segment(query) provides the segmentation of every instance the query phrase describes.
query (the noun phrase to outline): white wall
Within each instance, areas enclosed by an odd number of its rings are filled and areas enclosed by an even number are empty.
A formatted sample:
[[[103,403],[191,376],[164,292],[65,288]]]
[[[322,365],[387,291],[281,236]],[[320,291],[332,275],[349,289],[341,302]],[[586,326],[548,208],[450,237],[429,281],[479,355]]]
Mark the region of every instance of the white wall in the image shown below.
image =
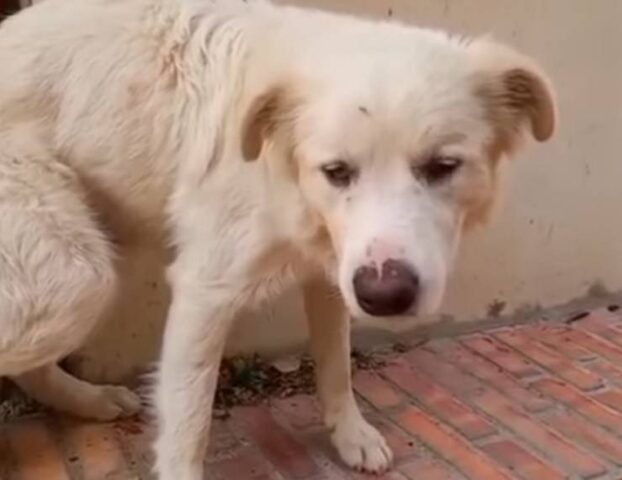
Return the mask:
[[[458,323],[485,318],[492,303],[506,303],[504,313],[510,314],[526,306],[551,306],[584,296],[595,283],[615,292],[622,289],[622,120],[622,55],[618,52],[622,41],[622,0],[392,0],[297,0],[296,3],[384,17],[391,9],[393,17],[418,24],[446,28],[462,33],[477,34],[488,32],[537,58],[550,73],[558,89],[562,126],[556,139],[548,145],[533,147],[509,168],[506,198],[490,228],[477,232],[466,239],[443,310]],[[134,371],[156,356],[166,301],[166,289],[153,262],[161,253],[140,248],[141,254],[126,268],[127,298],[89,347],[85,349],[75,363],[84,374],[93,378],[115,379]],[[305,338],[304,319],[297,293],[293,292],[256,315],[247,315],[232,337],[231,350],[256,348],[272,351],[299,343]]]

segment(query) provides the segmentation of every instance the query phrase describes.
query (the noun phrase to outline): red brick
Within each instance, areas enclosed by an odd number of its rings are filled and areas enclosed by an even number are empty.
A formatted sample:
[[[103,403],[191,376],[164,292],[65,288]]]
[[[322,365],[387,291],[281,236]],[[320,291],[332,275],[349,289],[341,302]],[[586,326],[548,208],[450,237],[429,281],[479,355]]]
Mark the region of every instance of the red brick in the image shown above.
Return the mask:
[[[241,441],[235,433],[233,422],[220,420],[213,420],[210,430],[208,451],[206,461],[210,463],[216,463],[232,459],[244,454],[247,450],[248,442]]]
[[[410,365],[402,361],[396,361],[382,370],[382,374],[414,397],[423,405],[444,421],[452,426],[470,440],[480,439],[496,433],[496,429],[486,420],[474,413],[472,409],[453,397],[445,390],[418,372]]]
[[[210,465],[208,469],[211,474],[216,474],[218,478],[223,480],[236,479],[241,479],[258,480],[262,478],[271,478],[271,467],[262,455],[257,452],[248,449],[247,451],[233,458]]]
[[[544,344],[552,348],[556,351],[574,361],[587,361],[595,358],[595,354],[587,349],[560,335],[554,329],[547,325],[537,325],[522,328],[520,331],[527,335],[531,338]]]
[[[252,480],[281,480],[284,478],[283,477],[277,474],[272,474],[274,473],[269,474],[268,473],[264,474],[261,474],[257,476],[252,477]],[[322,476],[320,477],[315,477],[311,480],[330,480],[326,477]],[[223,477],[222,480],[228,480],[233,477]]]
[[[618,389],[611,389],[602,393],[594,394],[592,397],[599,402],[622,414],[622,391]]]
[[[608,334],[612,334],[616,340],[612,340],[616,343],[620,338],[621,332],[615,328],[620,325],[622,318],[618,313],[610,312],[606,309],[598,309],[590,312],[588,316],[576,324],[578,328],[602,335],[607,339],[611,340]]]
[[[532,384],[533,387],[571,408],[603,427],[618,432],[622,432],[622,415],[608,407],[604,406],[600,403],[576,389],[560,381],[553,379],[542,379]]]
[[[599,325],[593,324],[589,324],[585,326],[584,325],[583,329],[596,335],[597,335],[603,339],[614,344],[618,347],[622,347],[622,333],[621,331],[610,326]]]
[[[460,340],[466,347],[488,359],[492,362],[517,378],[528,378],[540,374],[541,370],[531,362],[488,335],[473,335]]]
[[[599,475],[606,471],[604,465],[596,458],[572,444],[550,428],[545,426],[538,420],[532,418],[503,396],[493,391],[483,392],[478,398],[472,400],[479,408],[513,431],[524,440],[535,447],[544,454],[558,460],[561,464],[587,478]]]
[[[297,430],[300,429],[305,430],[313,428],[319,428],[323,427],[322,412],[321,407],[315,396],[303,395],[297,395],[292,397],[281,399],[275,399],[271,400],[271,405],[279,411],[286,419],[290,426]]]
[[[400,470],[409,480],[461,480],[463,477],[439,461],[426,458],[412,462],[401,467]]]
[[[566,357],[543,345],[534,339],[524,334],[518,329],[512,330],[500,331],[495,334],[496,338],[511,346],[536,363],[551,371],[556,375],[574,385],[584,391],[592,390],[601,387],[603,383],[601,378],[586,369],[576,365]]]
[[[417,349],[409,352],[403,356],[416,370],[420,370],[435,380],[436,383],[444,385],[446,389],[448,387],[444,384],[451,384],[453,392],[458,392],[464,396],[475,394],[484,387],[480,381],[473,377],[464,374],[457,369],[450,363],[445,361],[431,351],[424,349]]]
[[[290,478],[296,479],[309,477],[318,472],[317,467],[304,446],[297,441],[284,429],[276,422],[268,410],[263,407],[236,408],[236,415],[241,421],[243,427],[248,433],[254,442],[261,450],[269,461],[282,473]]]
[[[480,448],[499,463],[505,466],[511,471],[517,474],[524,480],[562,480],[568,478],[555,468],[549,465],[513,441],[511,440],[499,440],[499,441],[485,445]]]
[[[408,403],[409,401],[407,396],[385,379],[379,373],[374,375],[374,381],[383,392],[381,395],[376,395],[371,389],[363,389],[357,390],[357,393],[374,407],[378,410],[382,410],[382,406],[385,405],[385,399],[388,397],[393,397],[402,399],[397,404]],[[363,413],[367,414],[371,412],[375,412],[376,410],[367,406],[365,402],[361,402],[359,405]]]
[[[82,466],[84,480],[99,480],[103,479],[110,480],[123,479],[127,478],[126,466],[120,446],[116,440],[115,429],[110,425],[103,424],[70,422],[63,430],[66,446],[75,455],[79,457]]]
[[[371,422],[384,436],[394,455],[394,461],[396,465],[418,458],[420,445],[415,439],[388,421],[368,416],[367,420]]]
[[[10,480],[9,476],[11,471],[14,470],[13,459],[10,453],[9,443],[7,438],[4,432],[5,428],[0,423],[0,479]]]
[[[409,480],[404,475],[399,472],[392,471],[384,475],[387,477],[383,480]],[[379,480],[377,476],[375,480]]]
[[[547,417],[547,422],[557,430],[567,437],[576,441],[584,445],[602,458],[618,465],[622,465],[622,441],[609,433],[587,422],[581,418],[565,413],[555,413]]]
[[[569,330],[559,330],[562,337],[574,342],[605,358],[610,360],[615,363],[622,364],[622,348],[590,333],[575,329]]]
[[[123,447],[130,470],[137,472],[140,480],[155,480],[155,476],[152,472],[152,466],[155,460],[155,456],[152,448],[152,444],[156,436],[156,428],[153,422],[148,422],[135,419],[128,419],[116,423],[117,438]],[[210,440],[214,439],[211,435]]]
[[[432,353],[419,350],[419,356],[426,360],[417,364],[428,374],[434,376],[435,380],[460,398],[468,398],[469,403],[514,431],[526,441],[537,447],[544,454],[555,456],[562,464],[588,478],[605,472],[605,468],[602,463],[592,456],[576,447],[564,439],[551,429],[544,426],[538,421],[532,418],[510,399],[489,388],[480,388],[464,390],[466,375],[452,365],[446,364],[436,358]]]
[[[435,341],[407,353],[387,369],[388,381],[381,373],[361,372],[355,376],[355,387],[366,400],[360,403],[369,420],[385,435],[396,456],[395,470],[378,477],[352,472],[340,462],[321,421],[321,414],[317,400],[308,396],[272,400],[269,406],[234,410],[231,421],[214,421],[207,464],[209,480],[230,480],[234,478],[257,480],[460,480],[505,479],[618,478],[622,467],[622,349],[622,317],[603,317],[600,312],[567,326],[540,325],[520,327],[511,340],[524,335],[523,343],[510,348],[493,335],[507,335],[508,329],[456,340]],[[107,425],[82,423],[56,430],[53,425],[66,423],[52,419],[0,426],[0,480],[64,480],[103,479],[156,479],[150,471],[153,429],[131,421]],[[540,374],[566,372],[568,364],[602,379],[608,388],[586,393],[567,381]],[[38,435],[11,433],[25,425],[38,427]],[[523,352],[534,354],[534,344],[539,364],[529,360]],[[481,433],[481,428],[502,434]]]
[[[354,386],[356,391],[363,396],[375,406],[380,409],[389,408],[397,406],[403,402],[403,395],[400,395],[396,390],[391,387],[374,372],[366,371],[358,371],[354,378]]]
[[[464,372],[472,375],[501,392],[521,405],[530,412],[539,412],[548,408],[553,404],[550,400],[525,388],[510,375],[490,361],[468,350],[453,340],[442,340],[426,345],[426,348],[431,350],[445,360],[449,361]]]
[[[9,445],[17,461],[19,480],[70,480],[64,464],[62,453],[58,446],[43,423],[39,421],[24,421],[11,426],[8,432]]]
[[[414,407],[409,407],[403,412],[394,416],[400,425],[428,445],[437,453],[455,466],[469,477],[473,479],[500,480],[507,480],[511,478],[501,467],[492,462],[459,436],[442,427],[420,410]]]
[[[349,480],[409,480],[402,473],[395,470],[391,470],[381,475],[361,473],[350,470],[346,473],[344,472],[338,479],[346,478]],[[325,477],[321,477],[322,479],[331,480],[337,480],[337,478],[333,472],[329,472]],[[316,480],[315,477],[311,480]]]
[[[586,364],[586,368],[587,368],[604,378],[608,381],[618,386],[622,386],[622,368],[608,361],[599,358]]]
[[[335,480],[347,478],[349,480],[409,480],[402,473],[394,469],[393,469],[381,475],[361,473],[348,469],[347,471],[341,472],[341,476],[337,477],[335,473],[332,471],[321,477],[324,480]],[[312,480],[316,480],[315,476]]]

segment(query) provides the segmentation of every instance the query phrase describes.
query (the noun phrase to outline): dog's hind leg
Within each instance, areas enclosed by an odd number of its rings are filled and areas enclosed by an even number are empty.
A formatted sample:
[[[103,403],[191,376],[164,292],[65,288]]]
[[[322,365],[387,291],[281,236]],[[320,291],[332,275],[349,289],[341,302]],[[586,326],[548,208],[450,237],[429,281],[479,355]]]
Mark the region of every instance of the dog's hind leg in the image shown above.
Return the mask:
[[[51,364],[15,377],[14,381],[28,394],[41,403],[57,410],[79,417],[104,421],[112,419],[137,412],[140,407],[140,401],[136,395],[124,387],[108,385],[94,385],[76,378],[67,373],[55,364]]]
[[[307,281],[303,287],[305,308],[310,328],[311,352],[316,364],[316,377],[318,392],[324,411],[325,424],[332,430],[332,441],[344,462],[355,469],[379,474],[388,468],[392,460],[392,453],[381,434],[363,418],[353,393],[351,380],[350,321],[342,300],[337,291],[321,278]]]
[[[88,207],[79,180],[69,168],[40,153],[28,155],[21,150],[12,153],[0,152],[0,374],[11,377],[32,396],[46,404],[66,412],[97,419],[111,419],[117,416],[136,412],[140,404],[138,397],[123,387],[93,386],[72,377],[55,365],[58,361],[82,345],[116,295],[117,280],[112,249]]]

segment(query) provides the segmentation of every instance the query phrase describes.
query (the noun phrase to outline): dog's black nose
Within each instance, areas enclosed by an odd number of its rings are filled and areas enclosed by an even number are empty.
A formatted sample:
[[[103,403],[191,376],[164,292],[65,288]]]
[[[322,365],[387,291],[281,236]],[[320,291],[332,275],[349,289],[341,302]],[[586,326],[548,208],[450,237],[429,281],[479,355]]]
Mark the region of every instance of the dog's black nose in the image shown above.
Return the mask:
[[[405,314],[416,301],[419,291],[419,279],[412,268],[404,262],[390,259],[383,263],[381,272],[372,266],[364,266],[357,269],[353,278],[353,283],[355,295],[360,306],[365,312],[373,316],[389,316]]]

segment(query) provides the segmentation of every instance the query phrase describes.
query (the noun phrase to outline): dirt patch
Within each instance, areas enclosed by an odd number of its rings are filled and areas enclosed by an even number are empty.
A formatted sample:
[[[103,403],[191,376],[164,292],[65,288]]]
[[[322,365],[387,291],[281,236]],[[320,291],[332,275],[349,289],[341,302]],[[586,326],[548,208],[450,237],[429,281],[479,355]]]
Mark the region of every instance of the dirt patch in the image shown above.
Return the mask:
[[[285,398],[300,394],[313,394],[315,390],[314,363],[308,356],[303,357],[299,368],[292,372],[282,372],[273,366],[267,363],[258,356],[238,357],[224,360],[220,371],[219,384],[215,400],[214,416],[221,418],[226,418],[230,409],[236,406],[245,406],[257,404],[269,398]],[[380,368],[386,364],[386,354],[376,353],[364,353],[354,349],[351,358],[353,372],[360,370],[367,370]]]
[[[35,401],[26,396],[20,389],[7,379],[0,379],[0,424],[9,420],[28,416],[39,413],[43,410],[43,407]]]

